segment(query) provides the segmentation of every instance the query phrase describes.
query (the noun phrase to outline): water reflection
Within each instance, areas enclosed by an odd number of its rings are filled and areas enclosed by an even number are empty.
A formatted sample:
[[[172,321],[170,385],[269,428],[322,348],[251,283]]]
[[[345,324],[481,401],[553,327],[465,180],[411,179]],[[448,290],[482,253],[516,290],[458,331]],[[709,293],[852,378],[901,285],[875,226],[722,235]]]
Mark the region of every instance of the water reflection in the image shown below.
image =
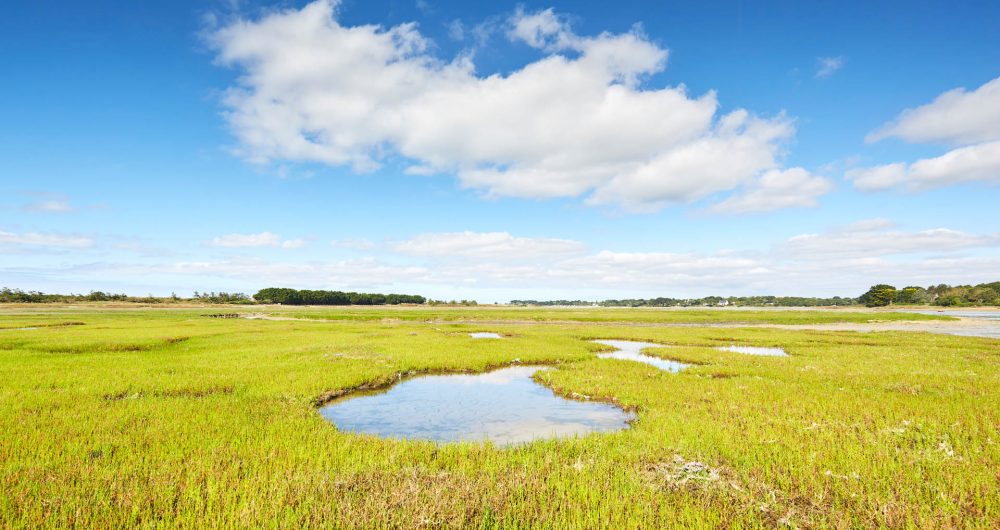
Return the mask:
[[[492,332],[474,332],[469,334],[470,337],[480,339],[499,339],[504,338],[500,334]]]
[[[730,346],[715,348],[719,350],[751,355],[772,356],[789,356],[782,348],[746,346],[740,345],[732,345]]]
[[[617,348],[617,351],[597,354],[601,358],[610,358],[634,361],[651,365],[665,371],[674,372],[678,372],[690,365],[683,363],[675,361],[642,354],[641,350],[645,348],[662,348],[664,345],[652,343],[620,340],[593,340],[597,343],[611,346]]]
[[[342,430],[395,438],[422,439],[443,442],[491,440],[501,446],[540,438],[573,436],[600,431],[612,431],[626,428],[632,416],[618,407],[604,403],[572,400],[555,395],[551,390],[533,381],[532,375],[543,367],[519,366],[496,370],[488,373],[423,376],[403,381],[383,392],[342,399],[320,408],[321,415]]]

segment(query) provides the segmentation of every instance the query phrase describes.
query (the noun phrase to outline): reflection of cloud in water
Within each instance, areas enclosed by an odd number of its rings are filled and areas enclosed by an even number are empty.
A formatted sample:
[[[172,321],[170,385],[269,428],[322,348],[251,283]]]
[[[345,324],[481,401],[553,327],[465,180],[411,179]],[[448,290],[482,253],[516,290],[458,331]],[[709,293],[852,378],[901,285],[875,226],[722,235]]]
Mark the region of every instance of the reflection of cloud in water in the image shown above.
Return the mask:
[[[427,376],[412,380],[413,384],[434,386],[445,385],[500,385],[509,384],[516,380],[531,376],[537,371],[544,368],[537,366],[520,366],[501,369],[479,374],[456,374]]]
[[[558,423],[542,420],[526,420],[517,422],[511,421],[493,422],[483,425],[483,431],[489,439],[504,439],[510,443],[527,442],[538,438],[557,437],[568,437],[582,435],[592,431],[593,427],[587,423]]]
[[[444,442],[463,440],[491,440],[499,444],[516,443],[544,437],[580,435],[591,432],[624,429],[631,416],[620,408],[605,403],[576,401],[554,395],[552,391],[534,382],[530,377],[541,367],[533,366],[518,366],[481,374],[464,374],[417,377],[400,383],[382,393],[356,397],[335,402],[320,409],[322,415],[342,430],[368,433],[387,437],[420,438]]]
[[[677,372],[689,366],[684,363],[643,354],[640,351],[645,348],[662,348],[667,347],[664,345],[645,342],[618,340],[594,340],[593,342],[611,346],[617,348],[617,351],[597,354],[599,358],[609,358],[639,362],[651,365],[665,371],[673,372]]]
[[[745,346],[737,345],[733,345],[729,346],[715,348],[719,350],[749,355],[772,356],[786,356],[788,355],[782,348]]]
[[[470,337],[480,339],[503,339],[502,335],[492,332],[474,332],[469,334]]]

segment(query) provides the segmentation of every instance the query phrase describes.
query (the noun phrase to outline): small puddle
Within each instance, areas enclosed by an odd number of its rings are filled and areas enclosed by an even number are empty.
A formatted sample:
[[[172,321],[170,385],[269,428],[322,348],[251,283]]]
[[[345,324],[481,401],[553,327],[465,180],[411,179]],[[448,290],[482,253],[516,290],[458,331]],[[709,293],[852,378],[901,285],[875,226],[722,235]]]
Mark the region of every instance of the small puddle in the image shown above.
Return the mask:
[[[15,328],[0,328],[0,331],[18,331],[31,330],[35,330],[40,329],[37,327],[19,327]]]
[[[591,342],[617,347],[617,351],[597,354],[599,358],[610,358],[635,361],[651,365],[665,371],[674,372],[678,372],[690,365],[675,361],[647,355],[641,353],[641,349],[657,347],[661,349],[665,345],[652,343],[620,340],[595,340]]]
[[[732,346],[720,347],[715,348],[718,350],[750,355],[771,356],[789,356],[782,348],[745,346],[737,345],[730,345]]]
[[[428,375],[405,380],[384,391],[345,397],[319,408],[320,414],[342,431],[355,432],[394,438],[421,439],[439,442],[480,441],[488,440],[500,445],[509,445],[542,438],[571,436],[626,429],[633,415],[612,404],[573,400],[555,395],[553,391],[535,382],[531,376],[544,367],[534,366],[516,366],[479,374]]]
[[[489,332],[474,332],[469,334],[470,337],[478,339],[500,339],[504,337],[497,333]]]

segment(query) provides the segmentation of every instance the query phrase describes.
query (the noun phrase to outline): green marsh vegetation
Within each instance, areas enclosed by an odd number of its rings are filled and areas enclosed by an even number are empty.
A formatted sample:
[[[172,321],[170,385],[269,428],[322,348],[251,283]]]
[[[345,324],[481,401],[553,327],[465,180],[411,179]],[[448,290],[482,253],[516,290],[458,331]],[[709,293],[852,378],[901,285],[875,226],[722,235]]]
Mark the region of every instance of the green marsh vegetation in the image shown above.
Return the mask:
[[[269,307],[267,313],[278,316],[308,319],[373,321],[464,322],[542,322],[652,324],[696,324],[719,325],[744,324],[800,324],[855,323],[932,320],[950,320],[954,318],[944,315],[929,315],[901,312],[883,311],[815,310],[725,309],[698,308],[694,309],[632,308],[528,308],[503,306],[474,308],[434,307],[417,307],[374,309],[356,307],[333,309],[319,307],[303,308]]]
[[[303,316],[321,321],[204,318],[212,309],[18,308],[0,308],[0,527],[219,527],[643,527],[836,527],[996,528],[1000,515],[1000,340],[919,333],[869,333],[634,324],[739,322],[750,323],[856,322],[903,319],[894,313],[806,311],[688,311],[513,309],[277,309],[274,314]],[[479,443],[449,444],[391,440],[340,432],[315,411],[320,398],[356,387],[387,385],[410,373],[484,370],[514,362],[555,364],[535,377],[559,393],[610,401],[636,411],[638,419],[629,430],[501,448]],[[596,358],[597,338],[647,341],[666,345],[646,352],[695,365],[674,375],[640,363]],[[747,356],[713,349],[732,344],[783,347],[790,357]],[[475,330],[503,333],[503,340],[476,340],[467,335]]]

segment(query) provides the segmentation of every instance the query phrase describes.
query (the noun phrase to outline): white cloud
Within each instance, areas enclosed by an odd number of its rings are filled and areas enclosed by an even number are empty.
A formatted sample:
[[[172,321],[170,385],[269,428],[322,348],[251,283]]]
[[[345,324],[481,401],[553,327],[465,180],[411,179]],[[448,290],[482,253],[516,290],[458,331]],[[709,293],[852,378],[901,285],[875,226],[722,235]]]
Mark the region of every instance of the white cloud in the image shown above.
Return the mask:
[[[269,232],[260,232],[262,233],[249,234],[231,233],[214,238],[209,242],[213,246],[227,248],[270,247],[279,247],[289,249],[301,248],[306,244],[305,240],[299,239],[283,240],[279,235]]]
[[[852,180],[857,188],[868,191],[888,189],[898,187],[915,191],[968,182],[1000,183],[1000,78],[996,78],[971,92],[960,88],[946,92],[927,105],[904,111],[896,120],[869,134],[866,140],[872,142],[891,137],[895,137],[911,142],[942,142],[961,145],[937,157],[921,159],[911,163],[895,163],[851,170],[845,173],[845,178]]]
[[[72,248],[86,248],[94,245],[94,240],[88,237],[58,234],[34,232],[17,233],[4,231],[0,231],[0,245],[11,245],[37,247]]]
[[[734,214],[770,211],[782,208],[795,207],[813,207],[818,205],[817,198],[831,190],[833,185],[826,178],[814,175],[801,168],[793,168],[785,170],[768,170],[744,191],[712,206],[711,210],[720,213],[730,213]]]
[[[836,57],[822,57],[818,58],[818,68],[814,77],[821,79],[828,78],[844,67],[846,63],[846,59],[840,55]]]
[[[286,240],[281,243],[281,248],[292,249],[301,248],[306,245],[306,241],[302,239],[293,239],[291,240]]]
[[[541,49],[560,50],[570,49],[576,46],[579,40],[572,32],[567,21],[557,15],[552,7],[547,9],[533,13],[525,13],[523,8],[518,8],[515,15],[510,21],[511,26],[507,35],[513,40],[519,40],[533,47]]]
[[[794,236],[765,251],[648,252],[586,251],[573,242],[547,238],[526,238],[503,233],[424,234],[379,257],[322,261],[272,261],[256,258],[119,263],[90,263],[60,266],[0,266],[0,277],[60,278],[97,281],[113,276],[119,282],[142,281],[154,277],[173,286],[201,282],[198,289],[225,285],[249,291],[269,285],[315,288],[412,292],[428,295],[471,298],[518,293],[515,297],[607,298],[667,296],[682,297],[715,294],[757,294],[858,295],[873,283],[886,282],[900,285],[940,283],[976,283],[995,280],[1000,266],[1000,234],[975,234],[944,228],[914,231],[898,229],[887,219],[870,219],[818,233]]]
[[[939,142],[963,145],[1000,140],[1000,76],[969,92],[962,88],[957,88],[941,94],[932,102],[916,108],[905,110],[894,120],[869,135],[865,141],[872,142],[892,137],[915,143]]]
[[[507,260],[516,260],[561,257],[583,253],[586,247],[580,242],[565,239],[516,237],[506,232],[477,232],[465,231],[452,233],[434,233],[422,234],[394,245],[393,249],[397,252],[410,255],[451,258],[465,258]]]
[[[78,274],[140,276],[158,275],[168,277],[187,276],[241,280],[248,283],[251,288],[260,288],[266,285],[284,285],[323,288],[353,288],[387,286],[396,283],[426,279],[429,273],[426,268],[420,267],[391,265],[369,258],[327,262],[298,263],[269,261],[257,258],[236,258],[216,261],[182,261],[170,263],[114,263],[100,262],[74,266],[66,271]]]
[[[904,254],[933,254],[968,249],[1000,246],[1000,234],[976,235],[944,228],[938,228],[912,232],[890,229],[892,224],[883,218],[859,222],[846,228],[819,234],[801,234],[788,239],[779,249],[780,254],[799,259],[820,260],[866,258],[876,258]]]
[[[867,191],[882,190],[898,186],[914,191],[967,182],[982,182],[1000,185],[1000,140],[954,149],[938,157],[919,160],[911,164],[897,163],[851,170],[845,173],[845,178],[852,181],[857,188]]]
[[[893,163],[873,167],[852,169],[845,172],[845,179],[852,181],[855,187],[865,191],[871,191],[889,189],[902,183],[906,180],[907,166],[905,163]]]
[[[691,98],[684,87],[645,88],[641,80],[664,69],[668,51],[649,41],[637,28],[621,34],[575,35],[568,23],[551,9],[533,13],[517,12],[508,23],[508,37],[542,50],[545,56],[506,75],[477,75],[468,53],[446,62],[429,54],[431,46],[412,23],[389,27],[341,25],[335,18],[336,2],[320,0],[298,10],[281,11],[255,21],[241,20],[213,33],[219,63],[237,67],[244,73],[225,98],[229,122],[247,159],[263,163],[282,160],[352,166],[357,172],[376,169],[384,156],[397,153],[413,161],[413,173],[452,172],[463,187],[485,190],[489,195],[543,198],[589,196],[589,204],[611,204],[637,210],[649,210],[731,191],[748,184],[765,171],[779,168],[783,145],[794,133],[791,121],[783,116],[764,119],[740,109],[720,117],[715,92]]]

